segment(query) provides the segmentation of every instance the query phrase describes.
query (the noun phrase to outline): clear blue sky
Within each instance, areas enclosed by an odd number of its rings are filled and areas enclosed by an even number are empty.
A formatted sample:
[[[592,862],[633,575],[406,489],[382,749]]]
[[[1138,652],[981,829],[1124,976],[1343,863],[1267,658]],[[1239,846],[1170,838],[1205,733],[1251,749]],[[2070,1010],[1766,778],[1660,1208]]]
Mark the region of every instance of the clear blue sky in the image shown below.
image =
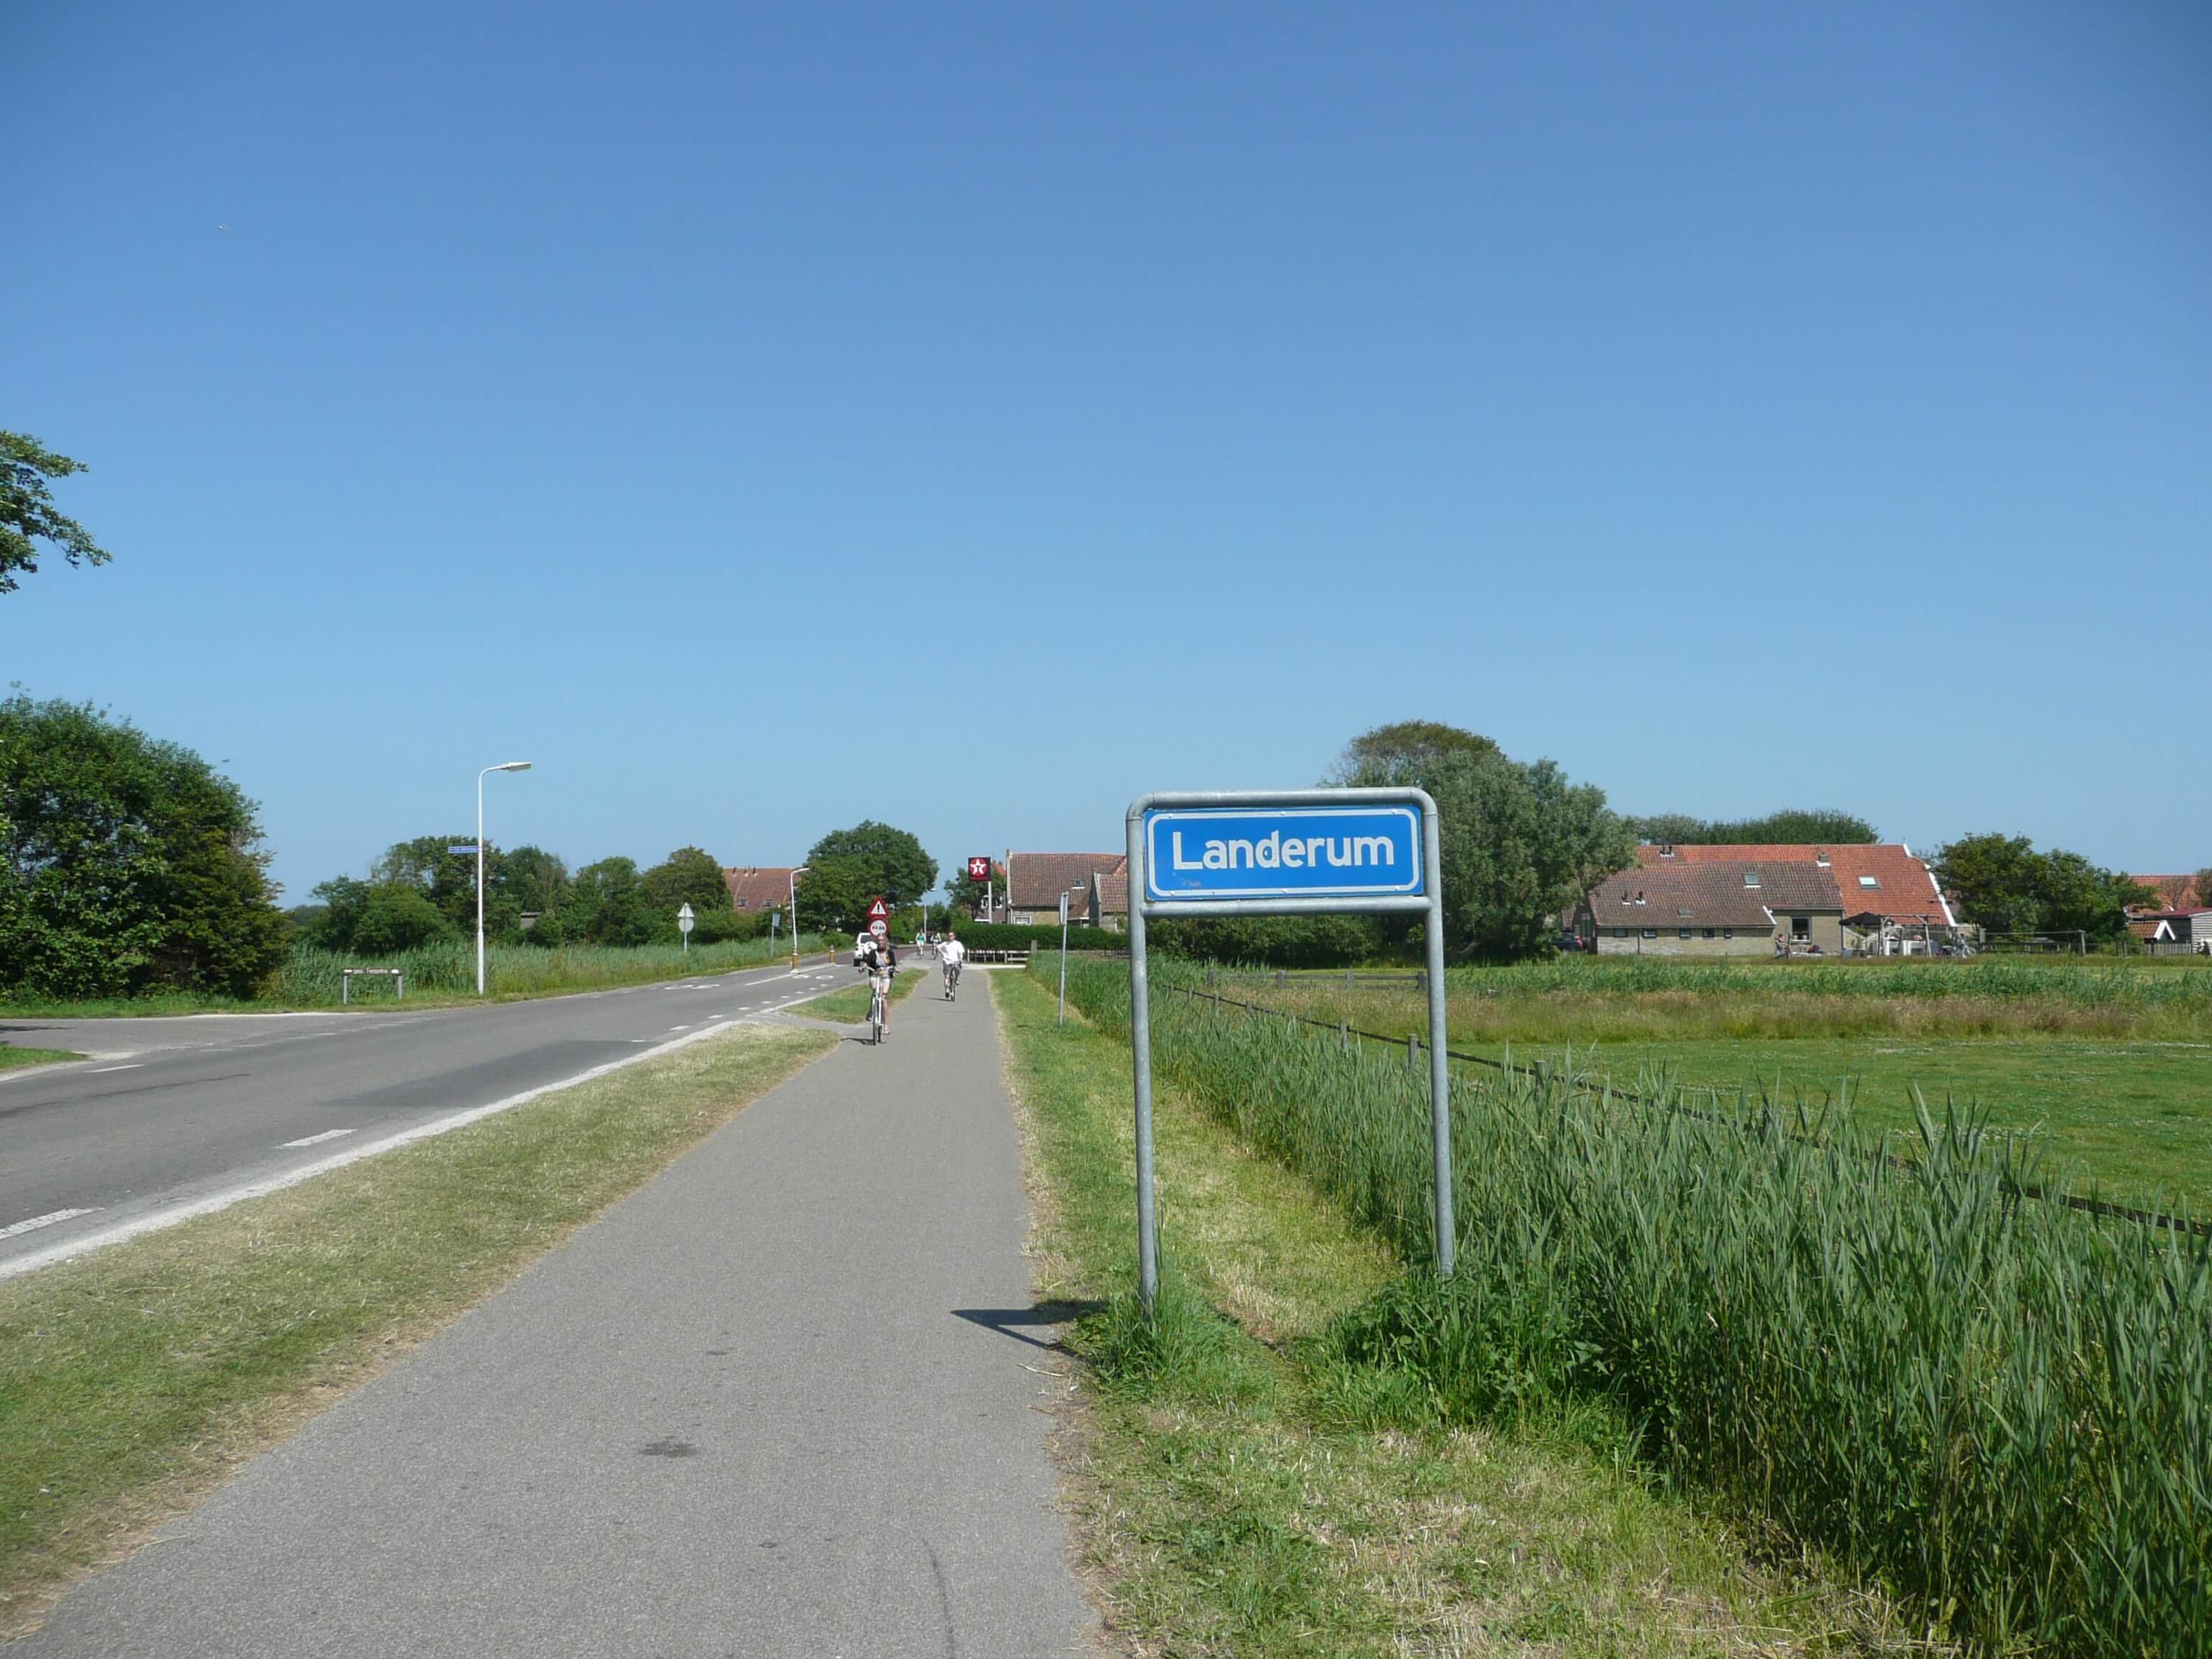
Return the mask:
[[[1622,809],[1724,815],[1833,803],[1917,844],[1994,827],[2141,870],[2212,864],[2212,10],[2200,3],[867,8],[18,3],[0,58],[11,235],[0,289],[0,420],[93,465],[57,493],[116,555],[105,570],[46,569],[0,604],[0,680],[106,707],[216,760],[256,798],[290,899],[402,836],[468,826],[478,766],[526,757],[537,771],[490,781],[495,839],[648,861],[695,842],[728,862],[787,862],[824,830],[872,815],[915,830],[943,862],[982,848],[1118,846],[1121,808],[1141,789],[1310,783],[1357,730],[1405,716],[1455,721],[1601,785]]]

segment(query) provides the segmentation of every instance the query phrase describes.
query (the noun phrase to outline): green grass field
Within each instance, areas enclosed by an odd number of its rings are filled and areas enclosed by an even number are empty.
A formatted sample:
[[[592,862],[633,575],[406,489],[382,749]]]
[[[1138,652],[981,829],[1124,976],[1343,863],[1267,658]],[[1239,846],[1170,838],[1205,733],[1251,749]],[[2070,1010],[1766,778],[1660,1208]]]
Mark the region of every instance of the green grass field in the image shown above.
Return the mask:
[[[2038,1150],[2050,1175],[2132,1203],[2184,1203],[2196,1214],[2212,1214],[2212,973],[2185,959],[2088,968],[2044,963],[1717,964],[1586,959],[1529,968],[1453,970],[1448,978],[1450,1046],[1486,1057],[1557,1060],[1571,1051],[1576,1066],[1631,1087],[1656,1073],[1687,1086],[1757,1092],[1815,1106],[1848,1093],[1863,1121],[1905,1128],[1915,1121],[1914,1089],[1935,1109],[1972,1106]],[[1346,987],[1328,975],[1223,979],[1221,994],[1399,1038],[1426,1026],[1421,995],[1412,985]]]

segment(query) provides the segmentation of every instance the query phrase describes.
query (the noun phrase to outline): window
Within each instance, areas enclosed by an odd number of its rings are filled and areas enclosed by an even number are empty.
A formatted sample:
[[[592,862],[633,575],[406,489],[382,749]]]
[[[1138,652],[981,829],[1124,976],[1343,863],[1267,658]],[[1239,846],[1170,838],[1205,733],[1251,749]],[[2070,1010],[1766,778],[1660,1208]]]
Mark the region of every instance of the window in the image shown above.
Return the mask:
[[[1723,939],[1734,939],[1734,928],[1723,928],[1722,932]]]
[[[1657,930],[1654,928],[1641,929],[1640,936],[1644,939],[1656,939],[1657,935]]]
[[[1743,873],[1743,885],[1748,889],[1756,889],[1762,886],[1759,872],[1754,870],[1746,870]]]
[[[1801,940],[1810,939],[1810,917],[1800,915],[1790,917],[1791,938]]]
[[[1715,938],[1715,929],[1707,927],[1703,930],[1703,938],[1710,941]]]
[[[1683,939],[1689,939],[1692,937],[1693,930],[1686,926],[1679,929],[1679,937]]]
[[[1613,936],[1618,939],[1627,939],[1630,935],[1630,930],[1626,927],[1617,927],[1613,930]]]
[[[1871,875],[1862,875],[1857,878],[1857,885],[1863,890],[1879,889],[1880,884],[1878,878]]]

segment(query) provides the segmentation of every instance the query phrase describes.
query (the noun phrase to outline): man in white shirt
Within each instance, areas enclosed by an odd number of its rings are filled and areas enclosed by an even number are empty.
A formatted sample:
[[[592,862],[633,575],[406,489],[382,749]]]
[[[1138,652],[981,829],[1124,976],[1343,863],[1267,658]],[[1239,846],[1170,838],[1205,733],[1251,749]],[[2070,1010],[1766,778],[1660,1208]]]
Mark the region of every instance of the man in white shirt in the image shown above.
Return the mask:
[[[946,933],[938,944],[938,951],[943,968],[945,999],[948,1000],[955,1000],[961,968],[966,955],[966,948],[949,927]]]

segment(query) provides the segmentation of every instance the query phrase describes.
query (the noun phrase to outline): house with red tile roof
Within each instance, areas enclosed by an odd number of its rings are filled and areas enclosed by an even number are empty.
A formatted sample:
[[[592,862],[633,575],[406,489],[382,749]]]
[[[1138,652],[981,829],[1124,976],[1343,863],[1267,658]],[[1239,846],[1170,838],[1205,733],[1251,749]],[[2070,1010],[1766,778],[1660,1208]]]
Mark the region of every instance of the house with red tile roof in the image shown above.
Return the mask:
[[[1127,854],[1123,853],[1009,853],[1006,856],[1006,921],[1035,926],[1057,921],[1060,893],[1070,894],[1070,919],[1082,925],[1121,929],[1127,926]]]
[[[789,903],[793,866],[746,866],[726,868],[723,872],[733,908],[740,912],[756,912],[782,908]]]
[[[1685,956],[1838,955],[1844,950],[1843,917],[1847,902],[1831,871],[1804,861],[1701,859],[1661,861],[1608,877],[1589,894],[1577,913],[1576,930],[1586,946],[1600,954]]]
[[[1925,860],[1914,855],[1904,842],[1827,846],[1784,844],[1695,845],[1646,843],[1637,849],[1638,866],[1646,870],[1713,862],[1755,861],[1810,866],[1830,875],[1842,900],[1845,924],[1862,929],[1898,925],[1954,928],[1958,921]]]
[[[2195,875],[2184,873],[2129,874],[2123,878],[2151,888],[2158,896],[2165,909],[2191,909],[2212,904],[2212,896],[2200,892]]]

